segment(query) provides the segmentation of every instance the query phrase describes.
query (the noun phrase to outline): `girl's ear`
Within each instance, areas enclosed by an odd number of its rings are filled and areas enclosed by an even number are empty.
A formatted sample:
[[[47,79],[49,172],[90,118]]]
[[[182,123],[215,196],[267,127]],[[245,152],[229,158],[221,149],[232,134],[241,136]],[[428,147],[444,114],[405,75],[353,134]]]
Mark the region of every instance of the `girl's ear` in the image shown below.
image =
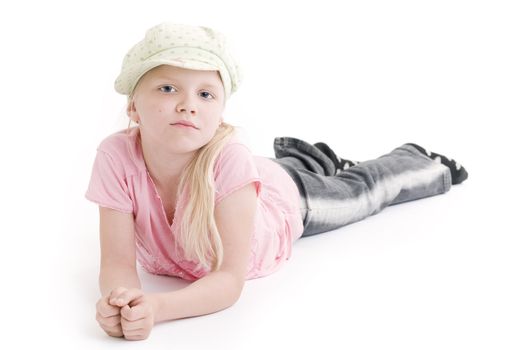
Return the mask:
[[[127,109],[127,114],[130,119],[137,123],[139,123],[139,121],[140,119],[134,103],[134,99],[132,99],[128,102]]]

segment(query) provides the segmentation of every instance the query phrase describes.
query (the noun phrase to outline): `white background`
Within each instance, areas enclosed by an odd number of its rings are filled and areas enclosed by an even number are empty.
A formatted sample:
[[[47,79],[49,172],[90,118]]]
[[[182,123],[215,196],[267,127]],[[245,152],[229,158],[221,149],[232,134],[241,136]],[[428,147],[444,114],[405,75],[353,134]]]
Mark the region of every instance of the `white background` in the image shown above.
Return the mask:
[[[393,349],[524,349],[524,289],[525,245],[523,217],[523,130],[525,79],[525,14],[520,1],[293,1],[236,2],[202,1],[107,1],[100,5],[69,1],[4,2],[0,9],[1,144],[2,156],[1,187],[2,202],[2,341],[12,348],[63,346],[91,349],[122,348],[219,349],[318,348]],[[166,20],[212,27],[226,34],[244,72],[244,83],[228,104],[225,120],[242,127],[254,154],[271,156],[274,136],[295,136],[310,142],[327,141],[342,157],[359,160],[373,159],[408,141],[459,160],[468,170],[471,178],[446,194],[385,209],[382,213],[341,229],[296,242],[292,259],[276,274],[247,282],[241,298],[234,306],[220,313],[156,325],[148,341],[132,342],[107,337],[95,322],[95,303],[98,297],[98,209],[84,198],[97,145],[105,136],[128,126],[124,110],[125,98],[112,90],[124,54],[151,26]],[[149,275],[140,271],[145,291],[177,289],[186,283],[170,278]]]

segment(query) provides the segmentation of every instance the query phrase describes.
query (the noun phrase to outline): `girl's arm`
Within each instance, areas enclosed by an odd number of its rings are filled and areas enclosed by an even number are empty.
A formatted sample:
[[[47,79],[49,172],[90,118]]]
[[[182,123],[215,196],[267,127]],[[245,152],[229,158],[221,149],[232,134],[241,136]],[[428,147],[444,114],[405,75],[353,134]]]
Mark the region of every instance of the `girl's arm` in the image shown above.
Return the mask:
[[[224,259],[220,270],[211,273],[180,290],[164,293],[153,293],[149,295],[153,302],[155,317],[155,322],[184,318],[212,313],[226,308],[234,304],[240,296],[245,281],[250,250],[251,237],[254,227],[254,220],[257,202],[256,190],[254,184],[250,184],[232,193],[222,200],[215,208],[215,219],[221,238],[224,250]]]
[[[136,269],[136,260],[133,213],[124,213],[111,209],[103,207],[99,207],[100,219],[100,244],[101,254],[99,283],[102,296],[107,296],[114,289],[118,287],[135,288],[141,289],[140,281]]]

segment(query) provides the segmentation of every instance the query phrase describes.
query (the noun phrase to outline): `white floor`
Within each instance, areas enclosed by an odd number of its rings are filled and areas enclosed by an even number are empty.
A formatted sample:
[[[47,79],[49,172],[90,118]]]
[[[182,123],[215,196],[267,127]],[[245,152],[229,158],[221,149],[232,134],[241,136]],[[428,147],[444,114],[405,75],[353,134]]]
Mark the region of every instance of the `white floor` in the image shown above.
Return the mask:
[[[207,1],[164,2],[154,6],[149,2],[110,1],[102,6],[52,1],[10,3],[0,23],[5,52],[2,58],[2,115],[0,143],[2,166],[0,182],[2,226],[0,309],[1,348],[9,349],[66,348],[83,349],[382,349],[460,349],[525,349],[525,252],[523,137],[525,63],[523,7],[516,1],[443,0],[439,2],[393,1],[266,1],[258,7],[249,2]],[[247,282],[240,300],[232,308],[210,315],[158,324],[147,341],[133,342],[107,337],[95,322],[95,303],[98,298],[98,207],[83,199],[96,149],[102,138],[127,126],[124,97],[113,92],[113,83],[127,49],[142,38],[146,29],[165,20],[221,28],[229,38],[246,75],[242,87],[228,103],[225,120],[245,128],[254,154],[271,156],[273,136],[294,136],[312,142],[327,141],[344,158],[364,160],[379,156],[408,141],[457,159],[466,166],[472,177],[446,194],[391,207],[356,224],[296,242],[291,260],[276,274]],[[140,273],[146,291],[161,291],[184,287],[184,281]]]
[[[101,349],[124,346],[130,348],[217,349],[319,348],[401,349],[523,349],[524,307],[524,226],[518,220],[518,207],[500,211],[499,195],[481,190],[488,177],[476,174],[462,185],[453,187],[447,194],[390,207],[376,215],[342,229],[296,241],[293,255],[283,269],[271,276],[247,282],[241,298],[234,306],[219,313],[156,325],[147,341],[131,343],[107,337],[94,321],[94,304],[98,297],[97,281],[98,253],[95,219],[63,245],[69,248],[59,251],[52,290],[55,299],[50,300],[54,316],[38,328],[43,335],[52,336],[53,342],[84,348]],[[173,278],[151,275],[139,270],[146,291],[165,291],[184,287],[187,283]],[[96,209],[89,206],[86,215],[95,217]]]

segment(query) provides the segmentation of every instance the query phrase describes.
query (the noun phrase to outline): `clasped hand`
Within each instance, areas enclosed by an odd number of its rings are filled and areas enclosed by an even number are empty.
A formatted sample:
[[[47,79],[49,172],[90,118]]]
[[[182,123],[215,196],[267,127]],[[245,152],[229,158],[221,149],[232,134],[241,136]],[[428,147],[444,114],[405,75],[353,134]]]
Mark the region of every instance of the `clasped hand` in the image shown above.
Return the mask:
[[[155,319],[153,301],[142,290],[135,288],[128,289],[123,287],[118,287],[105,296],[99,299],[96,305],[96,319],[103,330],[109,335],[115,337],[124,337],[128,340],[142,340],[148,337],[154,325]]]

